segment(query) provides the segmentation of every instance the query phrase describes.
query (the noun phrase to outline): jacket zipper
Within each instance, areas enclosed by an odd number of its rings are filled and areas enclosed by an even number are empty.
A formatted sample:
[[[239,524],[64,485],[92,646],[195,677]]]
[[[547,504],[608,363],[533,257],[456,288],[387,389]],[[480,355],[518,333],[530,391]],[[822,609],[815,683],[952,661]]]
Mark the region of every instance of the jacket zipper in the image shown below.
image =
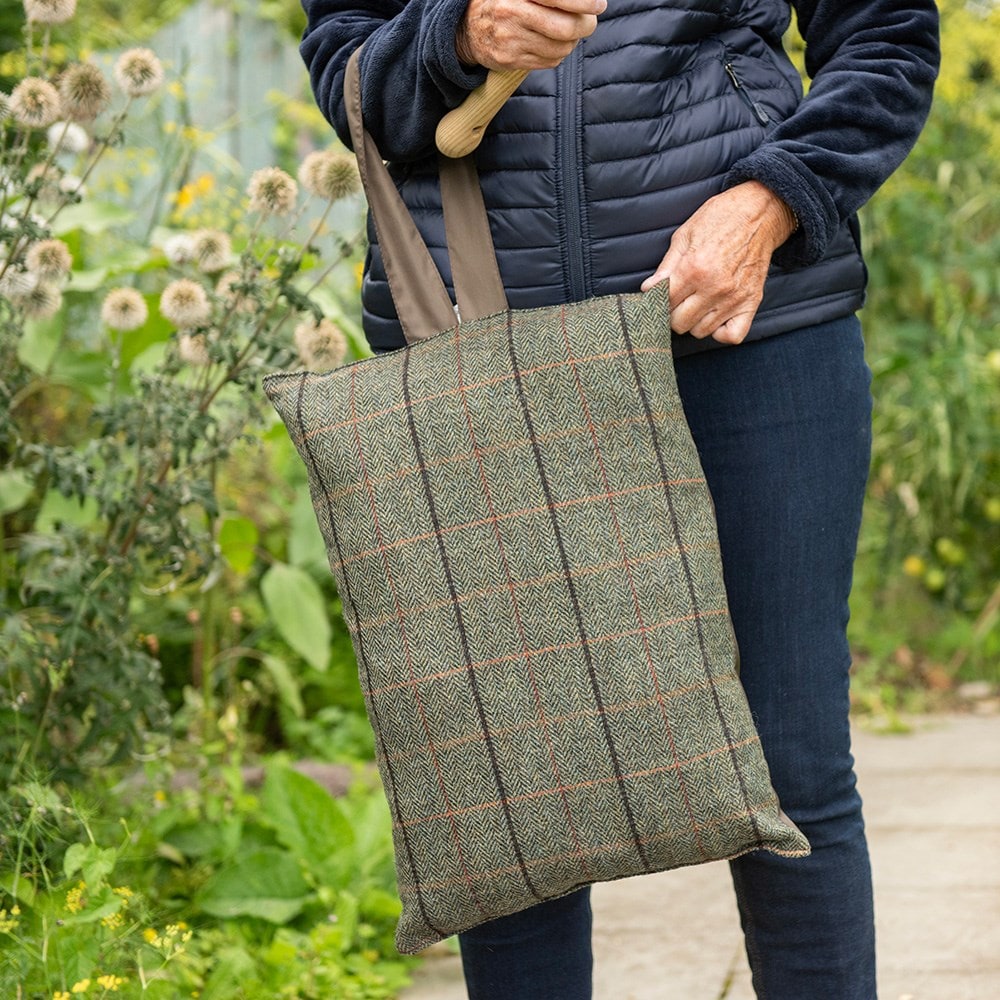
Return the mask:
[[[752,99],[740,80],[731,61],[724,62],[724,68],[734,87],[759,122],[761,126],[767,126],[770,122],[770,117],[760,103]]]
[[[560,125],[560,182],[562,189],[566,247],[566,259],[570,301],[579,301],[587,298],[586,273],[583,244],[583,199],[582,188],[584,182],[581,159],[580,113],[582,62],[582,41],[561,64]]]

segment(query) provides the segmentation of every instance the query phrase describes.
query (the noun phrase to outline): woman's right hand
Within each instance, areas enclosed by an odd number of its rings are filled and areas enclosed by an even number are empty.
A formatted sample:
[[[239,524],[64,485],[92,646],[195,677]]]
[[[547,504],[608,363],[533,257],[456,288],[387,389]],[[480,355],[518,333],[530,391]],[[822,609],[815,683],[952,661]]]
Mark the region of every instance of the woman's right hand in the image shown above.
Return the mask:
[[[592,34],[597,24],[597,16],[607,8],[607,0],[471,0],[456,35],[456,51],[461,62],[490,69],[513,70],[529,70],[555,67],[564,59],[580,40]]]

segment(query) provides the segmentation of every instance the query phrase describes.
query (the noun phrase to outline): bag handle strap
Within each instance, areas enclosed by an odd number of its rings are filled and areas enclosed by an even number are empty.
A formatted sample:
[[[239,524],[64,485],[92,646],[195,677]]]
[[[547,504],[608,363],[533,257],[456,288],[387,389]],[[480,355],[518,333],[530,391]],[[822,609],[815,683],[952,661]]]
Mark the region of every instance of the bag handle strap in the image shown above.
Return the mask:
[[[455,326],[457,316],[433,258],[400,196],[372,137],[363,128],[359,63],[360,48],[352,54],[345,72],[345,105],[362,181],[369,203],[390,289],[407,343],[413,343]],[[508,308],[496,261],[495,252],[474,160],[470,157],[457,160],[441,157],[439,163],[447,244],[460,315],[465,319],[479,318]]]

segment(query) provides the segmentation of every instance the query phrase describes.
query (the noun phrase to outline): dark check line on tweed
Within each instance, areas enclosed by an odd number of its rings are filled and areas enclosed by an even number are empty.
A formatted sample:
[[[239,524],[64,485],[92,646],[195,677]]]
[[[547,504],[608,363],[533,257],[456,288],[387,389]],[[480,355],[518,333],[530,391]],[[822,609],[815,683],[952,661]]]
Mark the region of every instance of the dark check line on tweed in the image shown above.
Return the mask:
[[[625,570],[640,631],[642,635],[645,658],[657,697],[670,752],[673,757],[679,785],[697,845],[703,859],[709,858],[697,829],[687,784],[682,771],[678,769],[678,753],[673,728],[670,723],[661,691],[659,677],[651,650],[640,600],[615,504],[610,500],[614,493],[612,489],[599,440],[584,387],[577,369],[572,346],[567,332],[565,306],[561,313],[561,330],[568,359],[573,375],[586,425],[589,431],[595,457],[608,498],[608,506],[621,558],[621,564]],[[678,550],[682,547],[678,537]]]
[[[709,684],[720,724],[730,751],[735,772],[738,778],[743,798],[750,812],[749,816],[758,845],[763,844],[758,822],[750,806],[748,789],[741,765],[735,752],[731,730],[723,712],[718,692],[714,683]],[[663,480],[668,480],[666,464],[647,390],[633,354],[630,358],[633,374],[642,404],[648,418],[651,437]],[[698,600],[687,553],[681,551],[680,556],[691,604],[698,611]],[[664,491],[675,539],[680,548],[681,534],[673,494],[669,487],[665,487]],[[704,634],[699,616],[696,615],[697,636],[706,676],[711,682],[712,676]],[[621,328],[626,345],[632,346],[629,322],[624,310],[621,296],[617,297],[617,305]]]
[[[409,635],[401,613],[402,605],[390,564],[386,557],[384,564],[386,578],[400,621],[400,636],[407,666],[412,680],[415,675]],[[483,907],[474,887],[457,826],[452,822],[451,835],[467,885],[483,917],[488,918],[489,914]],[[436,753],[432,750],[431,755],[437,775],[439,793],[448,810],[452,809],[444,775]],[[359,430],[359,421],[352,419],[357,455],[363,475],[367,475],[367,462]],[[369,492],[369,503],[375,531],[379,538],[380,544],[384,545],[378,508],[374,492],[370,487]],[[429,744],[433,747],[434,743],[432,732],[427,723],[426,713],[418,692],[414,690],[415,698],[422,725]],[[356,368],[352,368],[350,383],[350,407],[352,418],[356,418]],[[404,358],[404,393],[406,382],[406,365],[409,359],[409,351]]]
[[[639,834],[632,806],[625,785],[619,754],[606,715],[603,711],[603,701],[598,682],[575,581],[572,575],[561,528],[556,513],[551,485],[535,432],[534,425],[524,388],[525,374],[519,367],[516,349],[512,316],[507,313],[507,341],[519,401],[529,436],[533,442],[536,467],[540,482],[549,506],[552,529],[565,575],[566,584],[587,666],[588,675],[596,704],[601,711],[602,730],[616,775],[617,785],[634,843],[644,870],[648,872],[652,870],[644,848],[639,839]]]
[[[383,726],[378,705],[374,700],[368,706],[377,746],[384,765],[383,774],[388,777],[386,792],[393,802],[393,817],[401,818],[404,814],[397,779],[392,764],[388,759]],[[310,473],[322,484],[324,480],[322,467],[304,436],[303,403],[308,373],[304,373],[299,383],[296,404],[296,417],[303,442],[303,449]],[[430,916],[418,882],[415,893],[411,890],[410,894],[415,895],[421,917],[429,928],[443,938],[452,933],[451,929],[443,928]],[[366,651],[366,640],[359,633],[354,639],[360,668],[371,684],[370,664]],[[331,542],[336,552],[340,553],[340,540],[333,508],[328,508],[327,513]],[[341,591],[346,604],[356,617],[356,608],[350,581],[344,575],[341,585]],[[415,873],[417,869],[412,845],[404,829],[401,838],[410,863],[410,870]]]
[[[774,807],[776,799],[772,798],[745,809],[699,822],[698,828],[705,833],[715,827],[753,816],[758,812]],[[464,884],[462,880],[454,878],[423,880],[417,886],[402,880],[399,885],[401,895],[408,895],[421,889],[428,891],[457,887]],[[602,854],[616,854],[635,845],[631,839],[612,842],[588,845],[587,854],[592,858]],[[487,882],[498,877],[518,873],[518,866],[507,865],[475,873],[476,878]],[[531,859],[528,864],[542,867],[557,862],[576,859],[576,852],[569,851]],[[678,831],[670,829],[640,837],[641,843],[645,846],[667,843],[677,836]],[[714,860],[729,860],[760,849],[755,844]],[[693,860],[679,867],[700,863]]]
[[[577,579],[606,572],[624,566],[640,568],[665,557],[678,555],[680,548],[672,547],[621,561],[616,560],[577,567],[571,570],[571,575]],[[547,586],[554,582],[565,578],[565,573],[559,572],[511,580],[515,591]],[[491,587],[482,587],[464,591],[457,598],[461,601],[468,601],[500,594],[509,591],[506,583]],[[421,604],[414,604],[403,610],[408,615],[418,615],[452,606],[450,598]],[[358,623],[358,627],[375,628],[398,620],[395,614],[379,616],[362,616]],[[685,552],[701,550],[715,551],[719,548],[717,544],[701,542],[683,546]],[[341,567],[341,563],[336,563],[337,568]]]
[[[429,822],[452,818],[502,806],[506,808],[510,804],[531,801],[558,794],[565,798],[566,793],[610,784],[618,780],[618,775],[537,789],[524,793],[486,802],[478,802],[474,805],[409,819],[393,825],[400,827],[412,827]],[[720,747],[681,760],[677,759],[672,763],[622,774],[621,778],[626,781],[678,771],[695,763],[729,752],[730,747]],[[737,749],[755,744],[760,740],[754,735],[732,746]],[[698,822],[692,813],[688,802],[690,829],[698,831]]]
[[[665,486],[704,485],[704,478],[687,477],[665,481],[659,480],[622,489],[591,494],[553,503],[508,511],[501,514],[450,525],[397,540],[388,545],[365,550],[348,560],[347,564],[426,541],[445,535],[551,511],[591,504],[600,504],[613,499],[619,499],[654,490],[661,490]],[[421,468],[421,474],[426,473],[426,469]]]
[[[574,842],[580,855],[582,873],[587,882],[592,881],[594,875],[586,863],[576,824],[567,797],[553,745],[546,715],[532,661],[533,655],[526,633],[515,582],[503,538],[499,529],[497,511],[476,433],[467,393],[464,387],[464,372],[462,364],[461,337],[456,329],[454,340],[456,370],[469,437],[472,444],[472,452],[476,460],[484,497],[493,523],[495,540],[503,569],[504,578],[509,594],[525,666],[529,678],[538,719],[533,724],[539,725],[543,734],[552,770],[561,798],[564,814]],[[457,614],[461,602],[467,595],[453,595]],[[485,730],[479,736],[485,740],[488,734]]]
[[[317,426],[307,431],[301,431],[299,440],[304,441],[315,436],[340,430],[355,422],[370,423],[390,415],[401,412],[417,404],[426,404],[451,399],[465,391],[499,387],[512,381],[516,376],[509,374],[505,374],[469,383],[463,389],[453,388],[413,397],[409,400],[376,410],[371,410],[348,420]],[[589,354],[576,359],[577,363],[607,361],[625,357],[628,351],[619,351]],[[525,369],[521,374],[528,375],[555,371],[567,367],[568,361],[559,360]],[[670,355],[671,351],[662,347],[638,348],[637,354]],[[342,370],[364,363],[360,361],[344,367]],[[323,376],[312,374],[313,379]],[[671,415],[676,415],[676,411],[672,411]],[[474,335],[467,339],[474,340]]]
[[[422,468],[421,479],[430,516],[438,543],[438,549],[455,612],[456,624],[466,664],[471,664],[472,660],[467,629],[461,606],[457,599],[457,593],[450,560],[442,538],[441,524],[434,495],[423,460],[423,450],[413,415],[409,377],[411,353],[407,352],[403,360],[402,385],[412,445],[418,462]],[[486,715],[475,669],[471,665],[466,668],[476,709],[484,735],[493,776],[497,786],[512,847],[517,858],[524,881],[529,891],[539,902],[544,901],[532,881],[527,869],[522,849],[509,808],[508,797]]]
[[[657,706],[663,701],[681,697],[706,688],[712,682],[705,680],[698,683],[672,689],[652,698],[638,699],[604,706],[603,712],[609,716]],[[514,726],[493,729],[493,734],[497,737],[508,736],[538,728],[542,723],[554,727],[577,720],[596,718],[603,710],[595,708],[570,713],[546,715],[544,720],[534,719],[521,722]],[[480,730],[437,743],[436,747],[440,750],[452,749],[474,742],[481,742],[484,738]],[[415,745],[389,754],[389,759],[395,762],[403,761],[421,754],[428,753],[430,749],[428,745]],[[737,684],[739,678],[727,677],[713,681],[718,685]]]

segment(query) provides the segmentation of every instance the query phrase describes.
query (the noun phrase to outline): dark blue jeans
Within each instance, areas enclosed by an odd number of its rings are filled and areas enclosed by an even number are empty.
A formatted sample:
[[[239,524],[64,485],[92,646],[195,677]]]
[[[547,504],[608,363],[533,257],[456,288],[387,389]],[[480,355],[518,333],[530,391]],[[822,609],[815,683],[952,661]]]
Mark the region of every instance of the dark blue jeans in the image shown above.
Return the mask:
[[[848,599],[870,453],[870,381],[858,319],[851,317],[764,340],[677,359],[680,393],[716,506],[727,589],[741,656],[741,675],[782,806],[809,839],[813,852],[807,859],[785,859],[760,851],[732,861],[731,870],[756,992],[760,1000],[873,1000],[876,996],[871,877],[859,796],[856,791],[848,721]],[[591,913],[587,888],[459,935],[470,1000],[588,1000],[591,996]],[[684,934],[669,921],[669,901],[664,900],[664,934]]]

